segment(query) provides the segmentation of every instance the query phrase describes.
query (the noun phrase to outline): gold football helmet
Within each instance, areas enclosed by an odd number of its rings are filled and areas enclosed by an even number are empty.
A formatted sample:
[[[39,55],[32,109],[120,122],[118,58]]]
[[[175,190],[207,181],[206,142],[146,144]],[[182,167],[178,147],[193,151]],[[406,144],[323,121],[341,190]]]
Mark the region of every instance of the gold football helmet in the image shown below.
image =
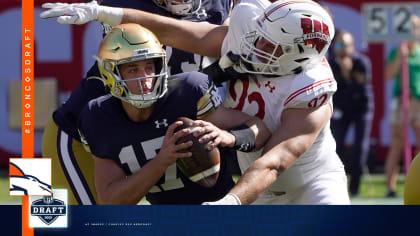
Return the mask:
[[[138,108],[146,108],[150,106],[165,94],[167,90],[167,76],[168,78],[166,59],[166,54],[160,43],[152,32],[145,28],[137,24],[121,24],[111,29],[102,41],[98,51],[98,56],[94,58],[97,60],[100,73],[105,86],[109,88],[112,95],[133,105]],[[151,76],[133,78],[124,80],[121,76],[119,66],[123,64],[149,59],[153,59],[155,68],[155,73]],[[141,80],[155,78],[151,92],[144,93],[141,84]],[[133,93],[128,89],[127,82],[138,81],[141,90],[139,94]]]

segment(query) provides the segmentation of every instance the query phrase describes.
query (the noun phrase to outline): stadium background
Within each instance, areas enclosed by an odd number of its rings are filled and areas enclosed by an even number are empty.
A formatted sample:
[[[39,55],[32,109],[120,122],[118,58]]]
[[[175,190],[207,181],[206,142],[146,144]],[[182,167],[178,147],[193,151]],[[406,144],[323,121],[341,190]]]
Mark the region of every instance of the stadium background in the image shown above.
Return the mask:
[[[101,38],[101,28],[99,22],[93,22],[83,26],[61,25],[56,23],[54,19],[42,20],[38,17],[41,11],[41,5],[49,0],[35,0],[34,10],[35,60],[35,80],[37,84],[35,90],[35,125],[36,129],[34,137],[34,149],[36,156],[41,156],[42,127],[50,116],[50,112],[67,98],[94,61],[91,55],[95,55]],[[17,113],[15,104],[18,90],[15,85],[21,78],[21,10],[21,0],[9,0],[0,2],[0,20],[3,24],[0,48],[2,55],[0,59],[1,66],[0,79],[0,166],[7,170],[8,161],[9,157],[19,157],[21,152],[21,139],[19,123],[15,119],[21,115]],[[373,83],[375,103],[375,110],[373,126],[371,136],[371,161],[379,166],[383,163],[390,140],[388,115],[390,94],[393,82],[384,82],[384,72],[385,56],[393,44],[367,44],[362,41],[362,21],[360,10],[363,3],[377,1],[345,0],[337,0],[333,1],[318,1],[330,9],[334,16],[335,25],[339,29],[346,29],[354,34],[356,48],[369,56],[372,62]],[[414,136],[410,130],[410,142],[414,144]],[[348,139],[350,142],[352,135],[351,131]],[[82,2],[80,1],[60,1],[64,2]],[[380,2],[397,2],[383,0]]]

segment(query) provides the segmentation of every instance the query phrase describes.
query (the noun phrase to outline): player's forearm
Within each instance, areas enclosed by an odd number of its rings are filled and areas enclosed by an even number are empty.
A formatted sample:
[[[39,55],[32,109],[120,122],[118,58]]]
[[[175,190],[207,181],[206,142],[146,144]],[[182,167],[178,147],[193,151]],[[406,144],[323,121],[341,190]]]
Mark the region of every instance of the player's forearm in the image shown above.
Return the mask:
[[[271,136],[271,132],[270,131],[263,121],[259,119],[253,119],[251,120],[250,120],[246,123],[250,128],[253,132],[255,136],[255,148],[251,151],[256,151],[262,148],[266,143],[270,137]]]
[[[100,195],[101,204],[124,205],[134,205],[138,203],[149,191],[156,183],[164,173],[167,167],[163,165],[158,161],[153,159],[146,164],[142,169],[132,175],[126,177],[118,181],[109,184],[105,192]]]
[[[222,43],[227,30],[227,26],[222,26],[204,23],[200,23],[182,20],[179,20],[150,13],[138,10],[130,9],[124,9],[123,19],[122,23],[138,23],[155,33],[158,38],[164,45],[168,45],[189,52],[212,57],[220,57],[220,52]]]
[[[219,128],[225,130],[229,130],[229,134],[226,136],[230,136],[234,135],[233,142],[225,146],[228,147],[235,147],[235,145],[240,146],[243,144],[246,146],[249,144],[249,148],[247,148],[247,151],[254,151],[258,150],[263,147],[266,142],[270,137],[271,133],[263,121],[258,118],[236,110],[231,109],[221,106],[219,106],[216,111],[207,116],[202,119],[209,122],[210,122]]]
[[[310,131],[299,130],[298,124],[291,128],[291,124],[284,125],[288,123],[286,119],[280,128],[274,132],[265,145],[263,155],[252,164],[239,180],[238,184],[230,191],[238,196],[242,204],[249,204],[256,200],[261,193],[277,179],[277,177],[290,167],[297,159],[300,156],[311,147],[319,132],[320,128],[316,129],[309,128]],[[306,125],[304,129],[308,128]]]
[[[250,204],[256,200],[265,190],[269,186],[273,183],[284,170],[288,167],[285,162],[281,163],[275,156],[264,155],[264,156],[256,160],[247,170],[241,177],[238,181],[238,183],[234,186],[230,192],[238,196],[240,200],[243,205]]]
[[[328,104],[316,109],[288,109],[283,112],[282,121],[280,126],[271,136],[264,147],[263,155],[252,164],[240,179],[237,185],[233,188],[231,192],[237,195],[243,204],[249,204],[256,200],[261,193],[270,185],[304,153],[312,146],[322,127],[324,127],[331,115],[331,108]]]

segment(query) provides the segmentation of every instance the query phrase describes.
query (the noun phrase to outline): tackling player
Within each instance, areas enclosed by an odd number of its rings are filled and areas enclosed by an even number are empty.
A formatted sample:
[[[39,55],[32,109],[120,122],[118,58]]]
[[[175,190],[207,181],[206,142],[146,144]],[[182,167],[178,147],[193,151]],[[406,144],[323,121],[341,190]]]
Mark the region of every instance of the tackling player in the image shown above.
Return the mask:
[[[311,1],[279,1],[269,5],[265,9],[254,0],[240,2],[232,12],[228,33],[224,39],[221,52],[222,56],[219,65],[227,71],[232,67],[238,72],[247,73],[246,77],[239,75],[238,79],[230,80],[225,106],[234,107],[263,119],[273,135],[264,147],[263,153],[238,153],[238,160],[244,173],[236,185],[225,198],[208,204],[349,204],[346,175],[342,164],[335,151],[335,142],[329,126],[332,110],[332,97],[336,90],[336,84],[331,70],[324,57],[334,35],[334,25],[328,13],[316,3]]]
[[[254,202],[258,204],[349,204],[346,175],[342,164],[335,151],[335,143],[328,124],[332,113],[332,103],[331,98],[337,87],[330,68],[324,57],[334,35],[334,27],[331,17],[323,8],[313,1],[279,1],[272,3],[262,0],[241,0],[232,12],[229,26],[205,25],[171,19],[130,9],[114,9],[110,12],[98,11],[96,15],[84,10],[84,18],[77,23],[84,23],[91,20],[133,22],[141,24],[153,31],[163,43],[189,51],[208,56],[221,57],[218,69],[208,72],[212,74],[230,74],[226,78],[234,79],[230,81],[225,105],[261,118],[273,133],[262,153],[238,154],[238,159],[244,172],[237,184],[226,197],[212,204],[249,204]],[[70,13],[68,9],[52,9],[42,13],[40,17],[50,17],[57,16],[60,23],[75,23],[62,16]],[[174,37],[180,33],[185,37]]]
[[[52,118],[46,127],[44,131],[42,143],[42,153],[44,157],[52,158],[52,169],[53,181],[52,186],[55,188],[64,188],[68,189],[69,195],[69,204],[73,205],[77,204],[88,205],[95,204],[97,200],[94,184],[93,161],[89,154],[83,149],[77,129],[77,121],[80,113],[83,107],[89,100],[106,94],[103,84],[97,80],[92,80],[82,79],[67,101],[55,111]],[[227,24],[228,15],[231,7],[231,0],[195,0],[183,1],[180,5],[179,1],[173,0],[157,0],[153,1],[147,0],[105,0],[99,5],[95,2],[91,2],[90,9],[101,6],[115,6],[139,9],[174,18],[203,23],[208,22],[214,24]],[[170,74],[175,74],[187,71],[197,71],[210,64],[211,60],[210,58],[190,53],[174,48],[168,46],[166,49]],[[86,77],[100,76],[96,64],[91,67]],[[103,24],[104,34],[112,27],[107,24]],[[58,3],[56,4],[64,7],[69,5]]]
[[[217,200],[225,195],[234,184],[231,176],[224,171],[227,165],[222,162],[218,179],[215,185],[210,188],[203,187],[193,182],[178,170],[175,163],[178,158],[189,158],[192,152],[183,152],[184,149],[190,147],[193,142],[177,143],[178,139],[189,133],[189,129],[174,130],[183,123],[175,120],[182,116],[205,121],[195,121],[204,128],[199,133],[203,142],[212,141],[207,147],[211,149],[216,146],[233,148],[245,144],[236,136],[229,132],[221,130],[247,124],[240,130],[248,130],[255,139],[249,150],[257,150],[263,146],[270,133],[261,120],[241,112],[220,106],[222,101],[217,89],[207,75],[196,72],[182,73],[168,77],[165,54],[160,43],[151,32],[137,24],[123,24],[115,27],[105,36],[100,45],[97,59],[102,81],[110,91],[110,95],[105,95],[90,101],[80,114],[79,128],[83,143],[89,148],[94,160],[96,189],[100,204],[137,204],[145,195],[150,204],[199,204],[205,201]],[[211,176],[220,170],[214,167],[206,174]],[[222,157],[225,149],[220,148]]]

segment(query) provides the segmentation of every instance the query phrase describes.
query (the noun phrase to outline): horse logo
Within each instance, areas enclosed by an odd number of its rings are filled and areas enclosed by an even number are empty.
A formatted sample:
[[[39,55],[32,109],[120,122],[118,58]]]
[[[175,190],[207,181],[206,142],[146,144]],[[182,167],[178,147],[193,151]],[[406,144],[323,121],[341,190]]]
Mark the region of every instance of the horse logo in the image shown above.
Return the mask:
[[[32,175],[26,174],[15,162],[10,162],[9,166],[10,186],[10,195],[18,196],[29,195],[50,196],[52,193],[51,185],[48,184],[42,181],[37,177]]]

